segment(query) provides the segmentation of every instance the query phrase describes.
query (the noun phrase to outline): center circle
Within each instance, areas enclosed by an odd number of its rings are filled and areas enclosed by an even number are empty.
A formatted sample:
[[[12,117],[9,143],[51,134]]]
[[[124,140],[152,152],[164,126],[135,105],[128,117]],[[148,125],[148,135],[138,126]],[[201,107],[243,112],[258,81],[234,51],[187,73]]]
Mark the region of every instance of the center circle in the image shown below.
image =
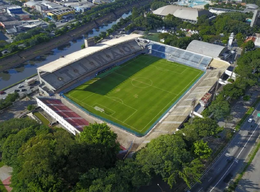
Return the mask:
[[[152,82],[151,80],[147,78],[143,78],[139,77],[139,78],[132,79],[132,80],[131,82],[134,87],[141,88],[146,88],[152,86]]]

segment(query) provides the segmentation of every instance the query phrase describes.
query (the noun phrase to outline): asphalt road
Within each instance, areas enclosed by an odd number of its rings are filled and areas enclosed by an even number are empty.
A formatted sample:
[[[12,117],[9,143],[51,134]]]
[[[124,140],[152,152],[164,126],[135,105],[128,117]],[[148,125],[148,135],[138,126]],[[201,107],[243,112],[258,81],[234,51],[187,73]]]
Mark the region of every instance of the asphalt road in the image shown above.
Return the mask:
[[[233,139],[225,150],[221,155],[210,168],[201,181],[201,183],[196,184],[191,190],[191,192],[223,192],[226,187],[227,187],[229,183],[242,168],[246,164],[245,160],[248,155],[251,151],[258,136],[260,132],[259,124],[260,122],[257,118],[257,113],[260,112],[260,105],[258,105],[256,109],[251,116],[254,120],[250,123],[247,121],[243,124],[239,132],[235,135]]]

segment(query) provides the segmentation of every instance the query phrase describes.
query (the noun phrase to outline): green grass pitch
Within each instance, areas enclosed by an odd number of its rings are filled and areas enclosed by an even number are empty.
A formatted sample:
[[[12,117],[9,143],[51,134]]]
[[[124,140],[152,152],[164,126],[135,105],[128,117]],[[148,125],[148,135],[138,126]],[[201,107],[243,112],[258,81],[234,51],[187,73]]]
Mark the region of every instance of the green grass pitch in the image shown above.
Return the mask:
[[[99,77],[91,80],[83,84],[69,92],[66,95],[71,99],[89,111],[106,119],[115,122],[140,134],[144,134],[177,99],[204,73],[202,71],[183,65],[148,55],[142,55],[131,60],[120,66],[100,75]]]

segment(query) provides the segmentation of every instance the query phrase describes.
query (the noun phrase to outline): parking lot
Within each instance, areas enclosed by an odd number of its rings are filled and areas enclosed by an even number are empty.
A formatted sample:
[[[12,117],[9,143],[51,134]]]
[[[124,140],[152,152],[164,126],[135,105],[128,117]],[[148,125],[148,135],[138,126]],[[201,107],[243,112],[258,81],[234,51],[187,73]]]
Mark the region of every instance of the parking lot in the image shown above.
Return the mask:
[[[8,94],[16,92],[21,96],[19,97],[22,97],[31,93],[37,90],[38,88],[39,83],[38,78],[39,77],[34,77],[26,81],[20,83],[3,91],[0,91],[0,99],[4,99],[6,98]],[[32,81],[33,80],[31,79],[35,79],[35,82],[31,84],[26,83]]]

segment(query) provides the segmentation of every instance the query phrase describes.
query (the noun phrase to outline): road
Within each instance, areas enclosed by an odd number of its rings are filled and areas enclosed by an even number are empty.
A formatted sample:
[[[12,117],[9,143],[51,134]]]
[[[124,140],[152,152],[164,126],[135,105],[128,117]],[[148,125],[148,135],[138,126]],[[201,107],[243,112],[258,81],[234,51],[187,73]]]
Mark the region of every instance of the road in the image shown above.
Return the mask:
[[[251,151],[257,138],[259,135],[259,122],[257,117],[257,113],[260,112],[260,105],[258,105],[256,109],[253,113],[251,117],[253,120],[251,123],[247,121],[243,124],[239,132],[235,135],[233,139],[228,146],[217,160],[211,167],[202,179],[200,184],[196,184],[191,190],[191,192],[222,192],[227,187],[229,183],[235,176],[244,166],[246,164],[245,160],[248,155]],[[258,125],[256,122],[258,121]]]

